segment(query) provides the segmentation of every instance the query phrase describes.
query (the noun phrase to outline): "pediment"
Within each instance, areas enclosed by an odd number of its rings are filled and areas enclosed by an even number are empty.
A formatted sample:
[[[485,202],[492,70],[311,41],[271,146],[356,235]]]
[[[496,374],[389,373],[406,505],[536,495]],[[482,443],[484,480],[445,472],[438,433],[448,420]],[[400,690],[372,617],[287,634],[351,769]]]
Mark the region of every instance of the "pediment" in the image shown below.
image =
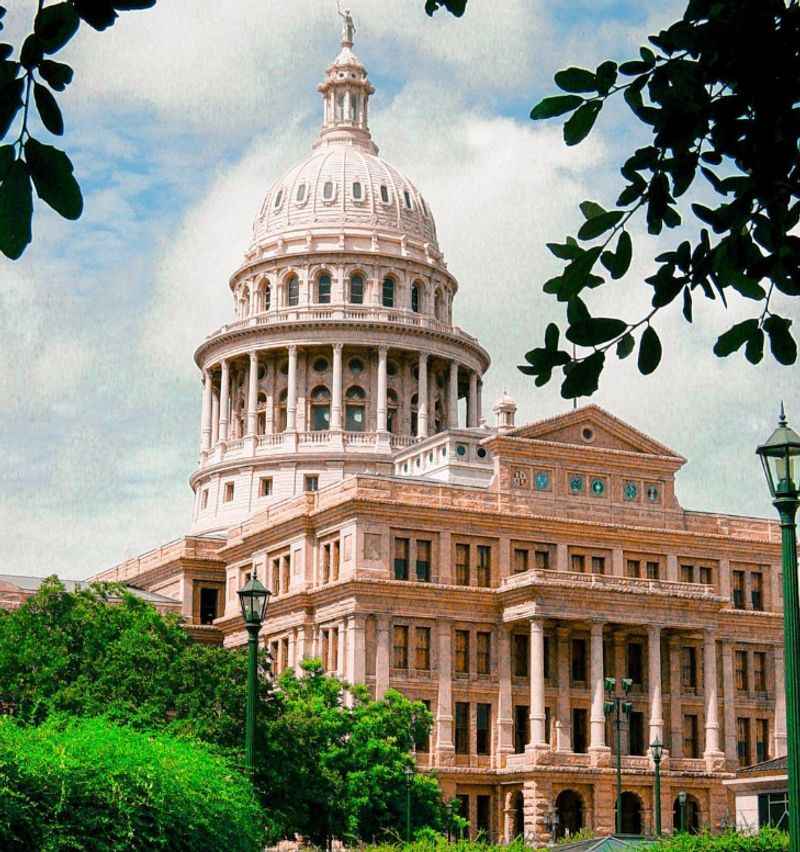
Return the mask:
[[[685,461],[683,457],[670,448],[654,439],[596,405],[588,405],[558,416],[519,427],[509,434],[514,437],[539,440],[568,445],[629,452],[644,455],[667,457]]]

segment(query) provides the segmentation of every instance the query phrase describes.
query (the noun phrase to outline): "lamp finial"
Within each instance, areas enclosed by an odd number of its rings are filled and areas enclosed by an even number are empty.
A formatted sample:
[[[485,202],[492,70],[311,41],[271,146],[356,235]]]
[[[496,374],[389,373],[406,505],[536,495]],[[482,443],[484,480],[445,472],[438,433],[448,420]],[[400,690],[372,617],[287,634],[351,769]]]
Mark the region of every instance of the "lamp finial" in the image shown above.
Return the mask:
[[[780,407],[779,426],[786,426],[787,424],[785,413],[784,404],[783,400],[781,400]]]

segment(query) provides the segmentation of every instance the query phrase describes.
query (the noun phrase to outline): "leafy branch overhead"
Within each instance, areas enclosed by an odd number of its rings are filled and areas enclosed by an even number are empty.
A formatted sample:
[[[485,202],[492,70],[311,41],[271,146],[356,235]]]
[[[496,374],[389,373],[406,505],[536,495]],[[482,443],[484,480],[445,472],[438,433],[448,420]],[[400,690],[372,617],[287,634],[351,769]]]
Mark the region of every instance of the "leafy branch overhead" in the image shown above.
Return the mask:
[[[150,8],[157,0],[66,0],[45,6],[43,0],[39,0],[33,24],[33,32],[26,37],[15,60],[13,45],[0,42],[0,141],[11,134],[12,142],[0,146],[0,251],[11,259],[18,259],[32,239],[33,192],[66,219],[79,219],[83,209],[83,197],[66,152],[33,138],[30,128],[31,110],[35,109],[46,131],[55,136],[63,136],[64,122],[55,94],[63,92],[73,79],[73,68],[51,58],[73,38],[82,22],[99,31],[112,27],[120,11]],[[0,5],[0,31],[6,9]]]
[[[794,233],[800,221],[800,112],[794,107],[800,100],[800,5],[794,0],[740,0],[736,3],[690,0],[682,19],[649,40],[636,59],[619,64],[606,60],[593,71],[574,67],[556,73],[555,82],[564,93],[545,98],[531,110],[532,120],[568,115],[562,130],[567,146],[577,145],[587,137],[608,98],[621,93],[632,113],[652,134],[651,144],[635,150],[620,169],[626,182],[611,210],[588,200],[579,206],[585,220],[575,236],[547,246],[565,267],[542,288],[566,306],[565,340],[592,351],[577,358],[559,346],[561,331],[555,323],[546,328],[544,345],[529,351],[520,370],[541,386],[549,382],[555,369],[562,369],[561,395],[568,399],[595,393],[610,349],[622,360],[637,350],[637,367],[642,374],[651,374],[661,362],[662,343],[652,321],[660,311],[679,300],[684,319],[691,324],[697,297],[719,301],[726,309],[730,298],[741,298],[758,304],[753,318],[737,323],[719,337],[712,351],[723,358],[743,348],[745,357],[752,365],[761,362],[767,341],[773,357],[781,364],[792,365],[798,356],[790,319],[776,312],[775,302],[800,295],[800,238]],[[645,282],[652,290],[650,311],[635,320],[592,316],[584,299],[586,292],[622,278],[630,270],[634,249],[629,226],[642,216],[652,237],[679,226],[690,213],[697,224],[697,234],[656,257],[656,267]],[[684,201],[687,191],[701,187],[717,199],[711,206]]]

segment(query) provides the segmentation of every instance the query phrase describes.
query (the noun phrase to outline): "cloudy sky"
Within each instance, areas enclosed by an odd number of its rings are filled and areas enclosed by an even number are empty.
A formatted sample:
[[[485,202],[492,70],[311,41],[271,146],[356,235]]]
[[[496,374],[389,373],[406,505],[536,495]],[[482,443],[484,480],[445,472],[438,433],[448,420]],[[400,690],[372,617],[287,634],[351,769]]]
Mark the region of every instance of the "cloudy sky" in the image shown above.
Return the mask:
[[[83,577],[185,533],[192,509],[188,477],[197,461],[201,384],[191,356],[197,342],[232,316],[226,281],[241,259],[255,215],[272,180],[307,153],[321,118],[316,84],[339,48],[335,0],[160,0],[155,10],[127,14],[104,35],[84,28],[62,54],[75,69],[75,81],[61,99],[67,126],[64,142],[85,192],[85,212],[79,223],[66,223],[40,206],[34,218],[34,243],[18,263],[0,257],[0,430],[5,466],[0,502],[1,572]],[[593,136],[576,149],[564,148],[558,121],[535,126],[527,117],[532,105],[552,90],[553,72],[572,63],[592,67],[607,57],[623,60],[681,11],[682,3],[611,0],[471,0],[464,19],[424,16],[422,0],[350,0],[358,30],[355,47],[378,91],[372,100],[371,126],[382,154],[416,182],[430,202],[450,269],[460,281],[455,322],[478,336],[494,358],[484,398],[489,405],[505,388],[520,402],[519,422],[568,410],[556,386],[538,390],[514,368],[559,310],[540,286],[558,268],[543,245],[576,230],[580,200],[614,201],[624,154],[641,139],[624,110],[613,108],[602,115]],[[667,350],[660,369],[647,380],[637,375],[634,363],[611,361],[595,401],[689,458],[679,478],[679,498],[686,508],[771,515],[753,449],[771,430],[780,397],[800,422],[796,371],[767,361],[756,369],[737,356],[720,362],[710,351],[717,334],[748,313],[699,304],[691,334],[675,310],[656,323]],[[662,244],[642,251],[628,277],[590,304],[593,312],[639,318],[648,292],[637,284]],[[6,36],[18,42],[31,25],[34,1],[12,4]]]

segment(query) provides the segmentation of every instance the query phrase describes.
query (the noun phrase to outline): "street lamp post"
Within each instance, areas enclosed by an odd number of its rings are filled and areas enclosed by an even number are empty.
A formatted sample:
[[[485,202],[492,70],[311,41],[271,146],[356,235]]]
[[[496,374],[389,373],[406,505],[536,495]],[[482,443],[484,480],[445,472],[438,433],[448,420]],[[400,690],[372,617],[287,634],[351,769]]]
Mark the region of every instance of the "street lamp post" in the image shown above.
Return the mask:
[[[686,813],[687,793],[683,791],[678,792],[679,816],[679,830],[682,834],[686,829]]]
[[[410,844],[411,836],[411,785],[415,772],[410,766],[405,766],[406,790],[406,842]]]
[[[663,745],[658,738],[650,746],[654,767],[655,776],[654,779],[654,802],[655,824],[655,831],[656,837],[660,837],[662,832],[661,811],[660,763],[662,759]]]
[[[242,613],[248,635],[248,663],[245,742],[245,761],[248,772],[253,774],[255,759],[255,736],[257,693],[257,671],[258,637],[265,616],[270,593],[258,579],[255,573],[244,587],[238,591]]]
[[[779,424],[766,443],[755,450],[761,459],[773,503],[779,514],[781,530],[784,604],[785,684],[786,702],[788,783],[788,823],[790,852],[800,852],[800,681],[800,597],[798,591],[796,536],[795,522],[798,506],[798,466],[800,462],[800,436],[789,427],[781,404]]]
[[[615,728],[616,772],[616,798],[615,821],[615,833],[618,835],[622,833],[622,799],[621,744],[622,717],[630,715],[633,704],[626,699],[633,683],[630,678],[620,678],[624,696],[616,696],[617,678],[606,677],[604,682],[607,699],[604,703],[604,712],[606,716],[613,716]]]

